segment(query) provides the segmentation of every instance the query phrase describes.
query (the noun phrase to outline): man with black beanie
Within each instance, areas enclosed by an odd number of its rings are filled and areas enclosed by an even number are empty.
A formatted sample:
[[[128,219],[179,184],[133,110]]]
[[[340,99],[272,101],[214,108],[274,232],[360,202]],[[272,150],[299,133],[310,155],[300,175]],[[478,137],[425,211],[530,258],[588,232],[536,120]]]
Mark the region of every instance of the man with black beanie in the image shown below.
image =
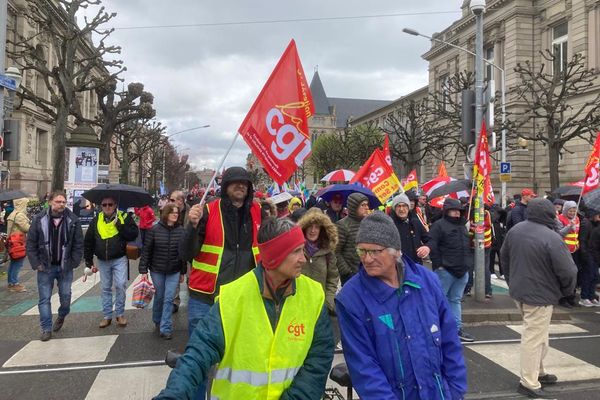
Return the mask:
[[[429,233],[430,237],[428,244],[431,250],[430,255],[433,270],[438,276],[443,290],[446,295],[455,318],[461,340],[465,342],[473,342],[474,338],[462,330],[461,302],[465,287],[468,281],[468,272],[473,263],[473,259],[471,255],[470,244],[465,218],[461,217],[462,205],[460,201],[452,198],[445,198],[443,208],[444,216],[433,224]]]
[[[220,286],[235,280],[254,268],[257,264],[258,251],[257,232],[261,222],[261,208],[259,203],[253,201],[254,195],[253,185],[249,174],[243,167],[230,167],[224,172],[221,183],[220,197],[206,204],[197,204],[191,207],[180,248],[180,252],[183,259],[191,262],[192,266],[189,278],[188,335],[192,334],[199,320],[207,314],[219,292]],[[206,391],[206,387],[201,387],[199,392]]]

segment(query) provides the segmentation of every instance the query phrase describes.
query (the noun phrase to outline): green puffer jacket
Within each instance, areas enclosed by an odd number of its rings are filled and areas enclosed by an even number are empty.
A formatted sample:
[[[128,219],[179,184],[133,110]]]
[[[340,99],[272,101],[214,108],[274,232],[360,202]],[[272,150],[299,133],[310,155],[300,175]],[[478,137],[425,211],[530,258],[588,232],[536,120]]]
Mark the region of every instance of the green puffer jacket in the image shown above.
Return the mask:
[[[153,400],[170,400],[193,399],[196,394],[199,384],[206,381],[211,366],[217,363],[223,358],[225,349],[225,342],[218,301],[211,308],[208,314],[199,321],[187,344],[184,355],[177,361],[177,366],[171,373],[168,379],[166,388]],[[324,305],[316,325],[312,343],[303,365],[295,376],[291,386],[281,395],[280,400],[320,400],[324,392],[326,381],[332,364],[334,347],[333,335],[327,310]],[[277,326],[277,315],[275,309],[275,304],[271,299],[263,298],[266,311],[274,331]],[[255,273],[262,293],[263,287],[263,268],[260,264],[250,273]],[[295,286],[292,282],[292,292],[290,296],[295,294]],[[280,311],[285,303],[285,294],[282,300]]]
[[[338,234],[339,241],[336,250],[337,264],[342,284],[359,271],[360,259],[356,252],[356,238],[362,218],[359,218],[357,214],[360,203],[369,199],[361,193],[353,193],[348,196],[347,204],[348,212],[348,216],[337,222]]]
[[[302,269],[302,273],[321,284],[325,293],[325,301],[328,309],[331,313],[335,311],[335,305],[334,300],[339,284],[339,275],[335,250],[338,240],[337,228],[330,218],[319,209],[315,207],[310,209],[298,222],[304,233],[305,237],[307,236],[307,229],[314,224],[320,227],[320,232],[316,243],[318,250],[311,257],[305,246],[305,255],[307,262]]]

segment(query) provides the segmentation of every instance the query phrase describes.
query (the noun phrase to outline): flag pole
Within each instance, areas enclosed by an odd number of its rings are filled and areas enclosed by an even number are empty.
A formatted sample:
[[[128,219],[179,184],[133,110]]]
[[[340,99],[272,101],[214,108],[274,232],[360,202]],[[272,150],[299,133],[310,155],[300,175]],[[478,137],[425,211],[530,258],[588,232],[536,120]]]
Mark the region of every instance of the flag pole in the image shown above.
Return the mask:
[[[226,152],[223,156],[221,160],[219,165],[215,171],[206,189],[206,190],[201,199],[199,203],[203,205],[209,191],[215,181],[217,175],[219,171],[222,168],[225,161],[228,155],[232,149],[236,141],[238,136],[240,135],[239,132],[236,132],[230,145]]]
[[[584,191],[586,186],[585,183],[584,184],[581,190],[580,195],[578,200],[576,209],[576,213],[578,213],[580,207],[580,203],[582,199],[583,195],[583,191]],[[586,177],[587,179],[587,176]]]

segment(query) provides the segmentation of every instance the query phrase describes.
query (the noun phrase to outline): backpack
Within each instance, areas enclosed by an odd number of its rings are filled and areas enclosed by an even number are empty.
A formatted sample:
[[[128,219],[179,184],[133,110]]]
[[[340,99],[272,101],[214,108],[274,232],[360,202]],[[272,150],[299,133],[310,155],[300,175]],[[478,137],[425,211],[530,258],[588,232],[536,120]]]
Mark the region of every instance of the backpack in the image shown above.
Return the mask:
[[[21,232],[16,232],[8,236],[7,240],[8,254],[12,260],[18,260],[24,258],[26,254],[25,235]]]

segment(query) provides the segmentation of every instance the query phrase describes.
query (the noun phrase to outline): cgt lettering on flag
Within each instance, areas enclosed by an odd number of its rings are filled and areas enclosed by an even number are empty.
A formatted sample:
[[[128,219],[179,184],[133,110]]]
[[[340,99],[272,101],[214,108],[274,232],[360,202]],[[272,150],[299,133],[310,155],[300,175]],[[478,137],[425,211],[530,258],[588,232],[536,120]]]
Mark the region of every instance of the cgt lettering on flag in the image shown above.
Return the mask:
[[[314,113],[314,104],[296,48],[295,40],[291,40],[289,44],[265,85],[239,128],[239,132],[271,178],[280,185],[287,181],[297,169],[311,153],[311,142],[308,127],[308,120]]]
[[[372,191],[383,205],[400,187],[399,181],[395,174],[386,161],[382,149],[376,149],[349,183],[359,182]]]

